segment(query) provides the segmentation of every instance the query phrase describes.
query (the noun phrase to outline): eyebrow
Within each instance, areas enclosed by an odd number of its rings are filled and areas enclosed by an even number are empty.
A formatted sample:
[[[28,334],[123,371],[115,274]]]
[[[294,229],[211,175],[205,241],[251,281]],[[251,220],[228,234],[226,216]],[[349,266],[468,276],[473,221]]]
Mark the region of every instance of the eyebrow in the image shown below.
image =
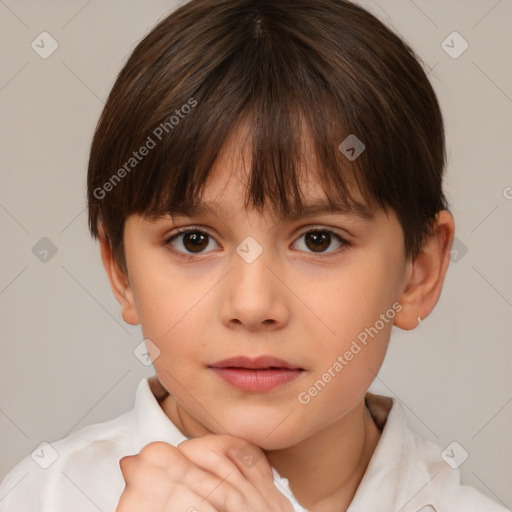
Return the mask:
[[[356,203],[350,209],[344,205],[339,205],[331,204],[322,199],[317,200],[313,200],[305,204],[303,208],[299,210],[291,211],[279,217],[280,221],[294,221],[304,217],[310,217],[315,215],[328,214],[337,214],[358,217],[365,221],[372,221],[375,217],[375,211],[367,205],[363,203]],[[204,216],[210,214],[217,215],[218,212],[225,212],[227,216],[228,214],[221,204],[215,201],[208,201],[189,206],[188,208],[182,208],[174,209],[169,213],[176,217],[181,217]]]
[[[290,221],[297,220],[303,217],[309,217],[314,215],[329,214],[338,214],[350,216],[355,216],[367,221],[372,221],[375,217],[375,213],[370,207],[364,204],[356,204],[349,208],[343,205],[337,205],[331,204],[323,200],[315,200],[305,204],[301,210],[289,212],[288,214],[284,215],[282,220],[286,220]]]

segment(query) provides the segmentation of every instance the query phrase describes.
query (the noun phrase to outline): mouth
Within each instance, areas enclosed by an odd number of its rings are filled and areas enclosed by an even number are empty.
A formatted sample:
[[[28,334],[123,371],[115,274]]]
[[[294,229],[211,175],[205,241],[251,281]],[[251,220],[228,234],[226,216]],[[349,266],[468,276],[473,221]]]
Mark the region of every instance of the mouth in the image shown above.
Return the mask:
[[[272,356],[263,355],[256,358],[251,358],[244,356],[239,356],[227,359],[208,365],[213,368],[233,368],[259,370],[279,369],[298,370],[302,370],[304,369],[286,361]]]
[[[270,356],[263,356],[253,359],[243,356],[239,356],[214,363],[209,366],[219,377],[232,386],[248,392],[263,392],[271,390],[284,385],[298,378],[305,370],[300,367],[286,361]]]

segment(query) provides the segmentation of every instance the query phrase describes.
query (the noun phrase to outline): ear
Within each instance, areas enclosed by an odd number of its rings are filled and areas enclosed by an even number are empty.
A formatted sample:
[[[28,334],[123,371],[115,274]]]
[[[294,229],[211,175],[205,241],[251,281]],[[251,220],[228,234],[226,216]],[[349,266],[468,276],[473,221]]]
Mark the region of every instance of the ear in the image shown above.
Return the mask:
[[[453,217],[447,210],[441,210],[436,216],[435,226],[432,233],[415,259],[407,263],[406,277],[399,301],[403,309],[396,314],[394,323],[397,327],[407,330],[414,329],[418,324],[418,318],[423,319],[429,315],[439,300],[450,259],[450,255],[455,229]]]
[[[100,230],[99,240],[101,253],[101,258],[110,283],[111,288],[116,299],[122,307],[122,316],[125,322],[132,325],[140,324],[134,301],[131,286],[126,272],[122,270],[113,255],[110,244],[102,230]]]

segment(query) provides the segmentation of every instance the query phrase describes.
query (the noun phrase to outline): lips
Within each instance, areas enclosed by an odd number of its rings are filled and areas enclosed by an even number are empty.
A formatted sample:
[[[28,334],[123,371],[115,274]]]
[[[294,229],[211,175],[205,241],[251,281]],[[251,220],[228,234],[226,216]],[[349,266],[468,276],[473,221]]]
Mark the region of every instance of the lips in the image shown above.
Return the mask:
[[[229,368],[246,369],[259,370],[278,369],[299,370],[303,370],[303,369],[284,360],[270,356],[260,356],[256,358],[250,358],[243,356],[239,356],[219,361],[208,366],[214,368]]]
[[[291,382],[301,376],[304,371],[304,369],[290,363],[281,359],[270,356],[262,356],[252,359],[244,356],[240,356],[223,360],[209,365],[209,368],[223,380],[232,386],[246,392],[260,393],[265,392],[284,385]]]

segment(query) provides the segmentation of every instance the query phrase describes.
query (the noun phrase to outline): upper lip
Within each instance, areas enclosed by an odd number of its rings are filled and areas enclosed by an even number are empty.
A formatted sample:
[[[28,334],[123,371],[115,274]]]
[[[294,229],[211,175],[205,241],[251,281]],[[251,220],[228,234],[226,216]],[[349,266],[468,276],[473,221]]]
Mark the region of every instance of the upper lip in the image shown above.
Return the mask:
[[[209,367],[220,368],[229,368],[227,367],[235,368],[258,369],[265,369],[272,368],[281,369],[300,370],[304,369],[283,360],[272,356],[263,355],[255,358],[251,358],[244,356],[239,356],[226,359],[210,364]]]

